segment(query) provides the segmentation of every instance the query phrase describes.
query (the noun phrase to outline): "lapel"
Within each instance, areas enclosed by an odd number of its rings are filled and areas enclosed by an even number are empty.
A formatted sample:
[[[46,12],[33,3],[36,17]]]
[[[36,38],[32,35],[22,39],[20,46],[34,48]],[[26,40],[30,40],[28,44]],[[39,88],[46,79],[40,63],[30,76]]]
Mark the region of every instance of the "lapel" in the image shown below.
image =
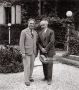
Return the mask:
[[[47,30],[45,34],[43,34],[43,31],[40,32],[39,36],[41,40],[44,43],[47,40],[48,37],[47,36],[48,36],[49,30],[47,29]],[[44,36],[43,36],[44,35]]]
[[[32,36],[29,28],[28,27],[26,31],[28,35],[32,38]],[[34,32],[33,33],[34,35]]]
[[[43,40],[43,29],[39,34],[39,36],[42,42]]]
[[[45,35],[46,40],[49,32],[48,28],[45,34]]]

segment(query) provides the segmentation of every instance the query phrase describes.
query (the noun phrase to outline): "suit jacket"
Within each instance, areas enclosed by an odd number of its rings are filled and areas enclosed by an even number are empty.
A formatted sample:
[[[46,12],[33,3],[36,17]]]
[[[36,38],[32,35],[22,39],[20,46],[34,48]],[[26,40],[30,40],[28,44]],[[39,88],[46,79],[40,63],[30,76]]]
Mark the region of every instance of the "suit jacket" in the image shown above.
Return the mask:
[[[46,53],[45,55],[49,57],[53,57],[54,54],[55,56],[55,50],[54,43],[55,39],[54,35],[54,31],[48,28],[45,34],[43,34],[43,31],[40,31],[38,35],[38,46],[40,50],[40,54],[43,54],[45,53],[42,53],[41,49],[42,51],[42,47],[43,49],[44,47],[47,52],[47,55]]]
[[[34,29],[33,32],[33,38],[32,36],[29,28],[25,28],[27,29],[22,30],[20,37],[20,49],[22,54],[32,55],[34,52],[35,56],[37,54],[36,49],[37,51],[36,47],[37,48],[36,44],[37,42],[37,33]]]

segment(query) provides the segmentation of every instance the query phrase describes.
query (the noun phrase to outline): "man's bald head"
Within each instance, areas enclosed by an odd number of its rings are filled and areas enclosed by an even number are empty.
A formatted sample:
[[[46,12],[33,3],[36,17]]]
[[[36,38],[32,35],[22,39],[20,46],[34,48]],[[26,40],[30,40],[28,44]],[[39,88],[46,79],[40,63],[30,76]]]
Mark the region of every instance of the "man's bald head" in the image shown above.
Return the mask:
[[[44,25],[42,24],[48,25],[48,21],[46,20],[42,20],[40,23],[40,25]]]

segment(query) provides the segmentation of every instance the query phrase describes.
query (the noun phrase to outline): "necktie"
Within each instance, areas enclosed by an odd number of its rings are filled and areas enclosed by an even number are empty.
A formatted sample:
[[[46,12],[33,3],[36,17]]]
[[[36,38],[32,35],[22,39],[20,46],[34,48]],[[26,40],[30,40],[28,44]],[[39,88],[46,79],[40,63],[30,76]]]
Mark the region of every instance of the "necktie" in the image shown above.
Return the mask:
[[[33,39],[33,30],[31,30],[31,35]]]

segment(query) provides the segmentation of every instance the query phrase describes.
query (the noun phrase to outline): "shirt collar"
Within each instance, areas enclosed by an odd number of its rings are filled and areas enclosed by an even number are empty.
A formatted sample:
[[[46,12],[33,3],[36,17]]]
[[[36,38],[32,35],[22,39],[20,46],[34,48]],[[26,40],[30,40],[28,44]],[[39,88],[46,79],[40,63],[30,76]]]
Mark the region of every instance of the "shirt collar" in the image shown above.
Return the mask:
[[[46,33],[47,29],[47,28],[43,31]]]
[[[28,30],[31,32],[32,31],[33,33],[33,29],[31,30],[28,26]]]

